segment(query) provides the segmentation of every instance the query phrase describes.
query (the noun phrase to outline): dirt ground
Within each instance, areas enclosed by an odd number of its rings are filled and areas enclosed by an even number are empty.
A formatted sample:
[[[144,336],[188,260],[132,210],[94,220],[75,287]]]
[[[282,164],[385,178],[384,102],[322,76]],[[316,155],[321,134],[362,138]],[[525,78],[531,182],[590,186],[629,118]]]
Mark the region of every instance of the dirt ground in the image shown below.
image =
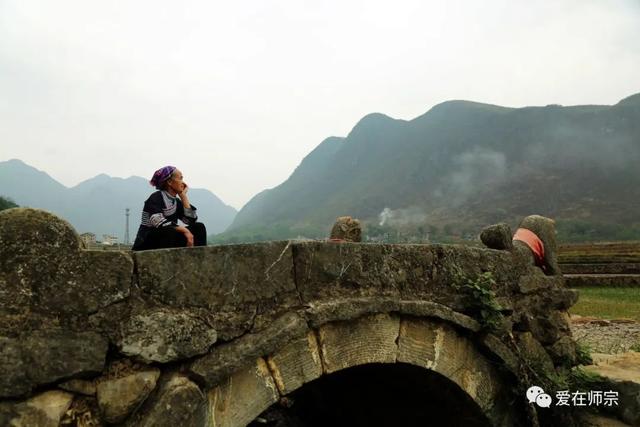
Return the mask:
[[[589,348],[591,352],[598,353],[614,354],[626,352],[630,350],[640,351],[640,322],[626,319],[612,320],[605,320],[593,317],[586,317],[575,315],[571,316],[572,323],[571,327],[574,338],[578,343],[585,345]]]

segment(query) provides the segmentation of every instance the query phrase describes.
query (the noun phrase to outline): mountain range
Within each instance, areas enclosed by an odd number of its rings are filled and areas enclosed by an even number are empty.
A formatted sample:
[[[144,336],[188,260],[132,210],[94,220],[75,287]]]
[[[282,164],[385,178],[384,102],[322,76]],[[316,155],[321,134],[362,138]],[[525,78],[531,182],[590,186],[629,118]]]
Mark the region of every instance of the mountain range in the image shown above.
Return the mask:
[[[336,216],[350,215],[361,219],[368,237],[401,233],[412,235],[470,238],[488,224],[506,222],[514,226],[525,215],[540,214],[556,219],[559,235],[566,240],[601,240],[640,239],[640,93],[612,105],[556,106],[513,108],[461,100],[446,101],[413,120],[398,120],[379,113],[370,114],[361,119],[346,137],[329,137],[308,154],[284,183],[255,195],[238,213],[206,189],[191,189],[190,194],[200,212],[200,216],[218,243],[306,237],[326,237]],[[143,202],[151,191],[147,181],[141,177],[115,178],[102,174],[69,188],[19,160],[0,162],[0,195],[7,196],[20,205],[47,209],[69,220],[78,231],[123,236],[125,227],[124,208],[131,207],[130,238],[135,235]]]
[[[467,101],[450,101],[440,104],[413,120],[398,120],[376,112],[361,118],[347,137],[329,137],[307,155],[287,180],[278,186],[257,194],[239,211],[229,229],[217,238],[220,242],[294,237],[299,234],[309,237],[326,236],[330,226],[338,215],[350,215],[361,219],[373,234],[386,227],[424,229],[461,235],[478,233],[484,225],[505,221],[514,225],[525,215],[540,214],[555,218],[562,232],[583,233],[586,237],[621,238],[615,234],[632,230],[633,237],[640,237],[640,93],[612,105],[560,106],[512,108]]]
[[[134,239],[139,225],[144,201],[154,190],[146,179],[134,176],[124,179],[101,174],[70,188],[63,185],[44,172],[36,169],[17,159],[0,162],[0,181],[2,185],[0,195],[8,197],[20,206],[45,209],[60,216],[70,222],[79,233],[93,232],[100,241],[103,234],[118,236],[119,241],[123,241],[126,227],[125,208],[130,208],[129,226],[130,242]],[[190,198],[198,209],[199,220],[206,224],[208,233],[214,234],[222,231],[228,227],[237,212],[234,208],[223,203],[216,195],[205,189],[191,188],[189,192]]]

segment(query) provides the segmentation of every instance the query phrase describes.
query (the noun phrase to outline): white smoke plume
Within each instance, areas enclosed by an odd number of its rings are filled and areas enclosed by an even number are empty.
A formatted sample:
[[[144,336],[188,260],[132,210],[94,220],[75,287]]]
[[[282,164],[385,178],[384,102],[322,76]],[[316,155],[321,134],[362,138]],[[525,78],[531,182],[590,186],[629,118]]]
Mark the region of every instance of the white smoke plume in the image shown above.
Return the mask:
[[[485,188],[499,184],[505,181],[507,177],[507,162],[504,153],[482,148],[474,148],[473,150],[462,153],[453,159],[453,166],[454,170],[446,177],[445,182],[451,191],[449,194],[452,203],[459,203],[475,192]]]
[[[399,227],[421,224],[425,223],[427,219],[427,215],[418,207],[412,207],[401,209],[392,209],[385,207],[379,215],[379,226],[386,226]]]

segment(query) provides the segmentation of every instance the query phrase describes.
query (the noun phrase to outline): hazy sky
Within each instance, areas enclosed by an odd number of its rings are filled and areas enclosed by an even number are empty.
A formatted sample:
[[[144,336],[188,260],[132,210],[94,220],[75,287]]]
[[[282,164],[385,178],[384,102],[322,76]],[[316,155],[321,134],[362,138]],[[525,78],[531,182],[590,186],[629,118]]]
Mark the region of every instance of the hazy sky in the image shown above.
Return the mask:
[[[179,166],[190,186],[207,188],[238,209],[259,191],[281,184],[312,149],[328,136],[345,136],[363,115],[379,111],[395,118],[412,119],[443,100],[464,99],[510,106],[558,104],[611,104],[640,90],[640,0],[462,1],[348,1],[186,1],[0,0],[0,161],[17,157],[70,187],[101,172],[120,177],[137,175],[149,178],[155,169],[167,163]]]

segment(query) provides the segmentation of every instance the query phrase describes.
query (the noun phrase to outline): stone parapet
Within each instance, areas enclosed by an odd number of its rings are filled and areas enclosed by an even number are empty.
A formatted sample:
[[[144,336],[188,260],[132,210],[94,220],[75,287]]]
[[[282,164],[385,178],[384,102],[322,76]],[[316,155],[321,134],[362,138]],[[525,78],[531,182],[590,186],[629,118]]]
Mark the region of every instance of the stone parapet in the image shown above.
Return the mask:
[[[74,417],[133,425],[245,425],[273,403],[318,377],[359,365],[373,363],[406,363],[434,370],[461,387],[495,426],[527,419],[524,403],[510,407],[498,404],[494,399],[525,398],[508,394],[518,385],[518,362],[513,336],[545,360],[547,369],[566,367],[575,362],[575,348],[568,328],[566,311],[576,300],[575,293],[566,289],[562,276],[541,276],[518,251],[476,248],[454,245],[405,245],[320,242],[277,242],[131,252],[85,250],[70,224],[44,211],[18,208],[0,212],[0,400],[0,426],[32,419],[41,399],[52,400],[56,409],[45,416],[64,423]],[[492,295],[499,307],[499,328],[489,330],[476,302],[465,289],[490,272]],[[167,405],[177,409],[167,413]]]

